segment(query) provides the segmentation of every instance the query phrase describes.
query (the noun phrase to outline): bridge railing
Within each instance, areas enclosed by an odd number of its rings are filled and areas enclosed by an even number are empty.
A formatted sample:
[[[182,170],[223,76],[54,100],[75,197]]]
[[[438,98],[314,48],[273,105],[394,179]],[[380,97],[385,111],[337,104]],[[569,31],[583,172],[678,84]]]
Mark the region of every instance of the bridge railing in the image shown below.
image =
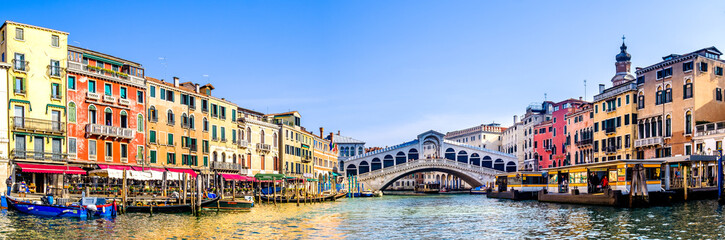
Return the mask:
[[[382,175],[387,174],[391,172],[395,172],[402,171],[417,167],[421,165],[436,165],[452,167],[456,168],[460,170],[464,170],[473,172],[481,174],[488,174],[493,175],[503,173],[503,171],[493,169],[469,164],[451,160],[447,159],[418,159],[420,160],[409,161],[403,164],[400,164],[372,171],[357,175],[359,180],[366,180],[378,177]]]
[[[369,156],[396,149],[409,146],[418,143],[418,140],[414,140],[407,142],[389,147],[383,148],[383,149],[370,152],[359,155],[353,156],[347,159],[347,161],[362,158]]]
[[[449,140],[444,140],[444,144],[445,143],[458,146],[466,147],[481,151],[482,151],[493,154],[497,154],[506,156],[514,158],[517,158],[514,155],[503,152],[493,150],[479,147],[461,143]]]

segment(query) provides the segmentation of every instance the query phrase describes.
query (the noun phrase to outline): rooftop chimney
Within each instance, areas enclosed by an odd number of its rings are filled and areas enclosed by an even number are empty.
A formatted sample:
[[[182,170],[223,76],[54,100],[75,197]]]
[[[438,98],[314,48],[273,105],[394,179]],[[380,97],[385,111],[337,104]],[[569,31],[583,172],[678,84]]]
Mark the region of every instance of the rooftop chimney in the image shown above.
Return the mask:
[[[600,94],[604,92],[605,86],[604,84],[599,84],[599,92]]]
[[[340,135],[340,130],[338,130],[337,135]]]
[[[582,99],[581,95],[579,98],[580,102]]]
[[[333,142],[334,135],[333,132],[330,132],[329,134],[329,138],[330,142]]]
[[[324,138],[324,128],[322,127],[319,128],[320,134],[320,138]]]
[[[179,87],[179,78],[177,77],[173,77],[173,81],[174,87]]]
[[[517,120],[517,115],[514,115],[513,118],[513,124],[516,124],[518,119]]]
[[[200,86],[197,82],[195,85],[195,93],[199,93],[200,91]]]

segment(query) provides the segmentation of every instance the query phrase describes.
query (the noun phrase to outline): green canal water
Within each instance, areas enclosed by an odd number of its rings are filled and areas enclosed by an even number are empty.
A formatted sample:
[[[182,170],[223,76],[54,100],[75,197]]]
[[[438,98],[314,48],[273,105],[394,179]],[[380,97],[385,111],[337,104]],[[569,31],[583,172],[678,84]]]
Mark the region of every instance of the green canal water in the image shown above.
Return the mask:
[[[532,238],[663,239],[725,239],[725,214],[715,201],[698,201],[679,204],[669,207],[656,207],[644,209],[626,209],[542,203],[531,201],[516,202],[505,200],[490,199],[479,195],[431,195],[427,196],[387,196],[379,198],[342,199],[336,202],[308,204],[298,207],[294,204],[260,205],[247,212],[221,212],[207,211],[200,217],[182,214],[159,214],[152,216],[145,214],[126,214],[113,219],[96,219],[82,220],[41,218],[4,211],[0,217],[0,239],[168,239],[323,239],[431,239],[511,239]]]

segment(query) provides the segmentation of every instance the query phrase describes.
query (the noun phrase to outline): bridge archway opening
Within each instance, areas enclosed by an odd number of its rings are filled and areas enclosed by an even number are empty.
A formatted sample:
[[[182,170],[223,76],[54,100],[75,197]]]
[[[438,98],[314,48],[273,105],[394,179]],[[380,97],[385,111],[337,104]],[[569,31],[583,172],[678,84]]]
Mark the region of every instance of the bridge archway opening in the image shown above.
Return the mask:
[[[424,139],[423,144],[423,157],[426,158],[440,158],[440,147],[439,140],[433,136],[429,136]]]
[[[393,155],[386,155],[383,160],[384,169],[385,168],[390,167],[395,165],[395,162],[392,156]]]
[[[489,168],[493,168],[493,163],[492,158],[488,156],[484,156],[482,160],[482,166],[485,167]]]
[[[406,161],[406,154],[401,151],[397,153],[395,159],[395,165],[404,164]]]
[[[445,158],[451,160],[456,161],[456,153],[454,149],[452,148],[447,148],[445,152]]]
[[[505,171],[504,162],[502,159],[496,159],[494,163],[494,169],[501,171]]]
[[[408,160],[415,160],[419,159],[419,153],[417,149],[413,148],[411,148],[408,152]]]
[[[470,164],[478,166],[481,166],[480,155],[479,157],[478,153],[472,153],[470,159]]]
[[[458,152],[457,161],[460,162],[468,164],[468,155],[466,151],[461,150],[461,151]]]
[[[382,163],[380,159],[378,158],[374,158],[371,162],[371,171],[373,171],[378,170],[382,168]]]
[[[516,170],[517,168],[515,163],[513,162],[510,162],[506,163],[506,172],[516,172]]]
[[[361,174],[366,173],[370,171],[370,167],[367,161],[360,161],[358,169],[359,167],[358,173]]]
[[[447,176],[452,180],[456,178],[466,183],[470,186],[475,187],[483,185],[483,183],[475,178],[461,172],[455,170],[437,167],[429,167],[427,168],[422,168],[410,171],[403,172],[399,173],[393,178],[387,181],[380,189],[385,190],[390,186],[394,185],[396,181],[401,179],[412,174],[430,172],[442,172],[448,174]],[[453,185],[453,181],[450,181],[451,185]]]
[[[346,174],[351,175],[357,175],[357,167],[353,164],[348,164],[346,170]]]

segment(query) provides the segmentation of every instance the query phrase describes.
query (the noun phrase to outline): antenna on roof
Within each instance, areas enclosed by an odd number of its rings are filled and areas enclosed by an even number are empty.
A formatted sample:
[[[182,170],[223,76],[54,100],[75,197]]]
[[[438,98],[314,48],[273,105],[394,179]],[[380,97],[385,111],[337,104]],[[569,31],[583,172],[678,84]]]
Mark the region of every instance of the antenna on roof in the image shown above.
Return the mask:
[[[547,93],[544,93],[544,101],[548,100],[547,99]]]
[[[584,100],[587,101],[587,97],[586,86],[586,79],[584,79]]]

